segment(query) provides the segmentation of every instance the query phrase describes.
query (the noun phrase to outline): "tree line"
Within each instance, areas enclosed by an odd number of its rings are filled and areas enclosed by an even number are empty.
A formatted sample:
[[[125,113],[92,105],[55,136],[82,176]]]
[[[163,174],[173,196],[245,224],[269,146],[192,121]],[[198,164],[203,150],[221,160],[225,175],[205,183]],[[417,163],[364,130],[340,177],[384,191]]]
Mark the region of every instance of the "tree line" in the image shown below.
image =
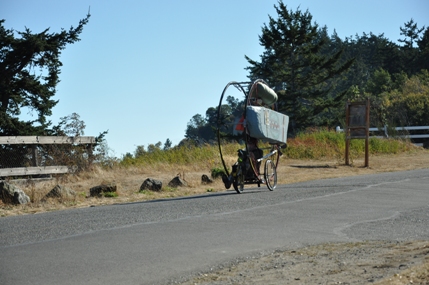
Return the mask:
[[[268,16],[268,22],[263,24],[258,43],[265,49],[258,59],[246,57],[249,81],[263,79],[275,90],[279,98],[277,104],[278,110],[290,117],[290,136],[311,127],[345,125],[345,101],[371,100],[371,125],[379,126],[429,125],[429,27],[421,27],[412,19],[401,26],[398,32],[400,36],[399,44],[388,39],[383,35],[365,34],[352,36],[341,39],[335,32],[329,36],[327,26],[319,27],[308,10],[290,9],[281,0],[275,7],[276,15]],[[67,124],[81,122],[77,114],[72,114],[55,126],[46,118],[52,114],[52,109],[59,101],[54,99],[62,64],[60,60],[61,51],[68,45],[80,41],[79,37],[90,18],[90,13],[75,27],[56,33],[45,30],[40,33],[33,33],[28,27],[22,32],[4,28],[4,20],[0,20],[0,136],[47,135],[67,135]],[[191,118],[186,127],[184,139],[178,145],[196,144],[215,140],[217,106],[209,107],[204,115],[196,114]],[[222,108],[222,116],[231,122],[243,112],[243,101],[229,96]],[[163,147],[160,142],[136,148],[134,156],[153,151],[171,149],[172,143],[168,138]],[[35,120],[23,120],[19,116],[25,107],[38,114]],[[103,140],[106,131],[99,134],[99,142]],[[5,152],[8,147],[1,146]]]
[[[429,31],[429,27],[421,27],[412,19],[401,26],[398,32],[401,37],[398,44],[386,38],[384,34],[376,35],[372,33],[347,37],[342,40],[335,32],[329,36],[326,26],[322,27],[315,23],[310,12],[290,9],[281,0],[275,6],[276,16],[269,16],[268,22],[263,25],[258,41],[265,50],[258,60],[245,56],[248,63],[249,80],[263,79],[275,90],[279,97],[277,105],[279,111],[286,114],[290,117],[289,131],[291,136],[310,127],[326,127],[345,126],[345,105],[347,101],[362,101],[369,98],[371,103],[371,125],[377,127],[386,125],[395,126],[429,125]],[[198,114],[193,116],[187,125],[185,138],[207,141],[215,140],[216,118],[216,107],[208,107],[205,116]],[[231,117],[231,121],[238,115],[243,103],[230,98],[221,110],[230,110],[221,116]]]

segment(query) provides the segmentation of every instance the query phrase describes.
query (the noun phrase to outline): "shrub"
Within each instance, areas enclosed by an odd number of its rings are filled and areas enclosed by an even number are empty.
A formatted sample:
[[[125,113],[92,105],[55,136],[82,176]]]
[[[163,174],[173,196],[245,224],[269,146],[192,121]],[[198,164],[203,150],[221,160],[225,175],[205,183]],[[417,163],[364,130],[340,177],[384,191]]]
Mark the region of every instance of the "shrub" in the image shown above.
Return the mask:
[[[221,177],[222,177],[223,173],[224,175],[225,173],[223,168],[214,167],[216,168],[212,168],[211,173],[211,177],[214,179]]]

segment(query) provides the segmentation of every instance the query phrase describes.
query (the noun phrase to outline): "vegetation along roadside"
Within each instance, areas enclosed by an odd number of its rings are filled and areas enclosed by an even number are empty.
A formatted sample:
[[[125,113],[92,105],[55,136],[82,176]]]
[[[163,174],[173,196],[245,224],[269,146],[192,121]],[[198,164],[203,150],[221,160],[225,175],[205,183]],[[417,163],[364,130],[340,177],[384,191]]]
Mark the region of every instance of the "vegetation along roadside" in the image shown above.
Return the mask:
[[[211,192],[226,191],[220,178],[215,174],[223,170],[217,146],[207,144],[199,146],[190,145],[163,150],[159,149],[143,153],[139,156],[95,164],[85,170],[75,173],[57,176],[47,180],[7,179],[8,183],[14,184],[24,191],[30,198],[31,202],[23,205],[6,204],[0,200],[0,216],[27,214],[71,208],[177,197],[193,195]],[[427,168],[429,164],[429,151],[421,147],[417,147],[407,140],[372,138],[369,144],[370,156],[369,167],[364,168],[364,140],[352,140],[350,152],[351,165],[346,166],[344,159],[345,140],[344,134],[321,129],[304,132],[293,138],[288,140],[288,145],[279,161],[278,178],[279,184],[288,184],[308,180],[367,174],[382,172]],[[222,146],[227,165],[232,165],[237,158],[236,151],[244,146],[237,143],[227,143]],[[150,190],[140,190],[142,184],[148,177],[162,182],[162,188],[156,191]],[[57,184],[72,190],[73,195],[52,197],[46,196]],[[114,186],[112,191],[93,197],[90,194],[91,188],[101,185]],[[169,181],[178,176],[186,183],[181,186],[169,186]],[[204,183],[201,178],[205,174],[212,180]]]

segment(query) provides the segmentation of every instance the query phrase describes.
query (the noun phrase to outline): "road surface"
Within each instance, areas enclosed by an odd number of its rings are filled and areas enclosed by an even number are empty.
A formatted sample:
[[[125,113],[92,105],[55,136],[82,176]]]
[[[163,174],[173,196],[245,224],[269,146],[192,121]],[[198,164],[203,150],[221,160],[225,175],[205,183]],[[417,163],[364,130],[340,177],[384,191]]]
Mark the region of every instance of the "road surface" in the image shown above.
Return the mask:
[[[30,215],[0,218],[0,283],[5,285],[38,284],[103,284],[163,284],[183,280],[192,275],[241,258],[251,257],[278,249],[287,249],[329,242],[372,240],[400,240],[429,239],[429,169],[313,181],[279,186],[272,193],[264,187],[256,188],[246,187],[243,194],[237,194],[233,191],[167,200],[121,204]]]

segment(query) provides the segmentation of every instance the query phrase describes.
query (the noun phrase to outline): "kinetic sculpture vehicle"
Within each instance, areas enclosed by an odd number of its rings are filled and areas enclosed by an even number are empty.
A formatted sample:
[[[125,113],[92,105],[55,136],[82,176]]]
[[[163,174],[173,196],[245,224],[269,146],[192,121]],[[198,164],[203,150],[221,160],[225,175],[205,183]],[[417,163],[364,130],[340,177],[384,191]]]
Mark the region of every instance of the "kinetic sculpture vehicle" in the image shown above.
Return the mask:
[[[281,113],[277,112],[277,95],[268,85],[265,81],[259,79],[253,82],[229,82],[224,89],[221,96],[217,112],[217,134],[220,156],[224,169],[223,182],[228,190],[232,184],[237,193],[242,193],[245,184],[257,184],[259,188],[261,184],[266,184],[269,190],[272,191],[276,188],[277,182],[277,168],[281,154],[281,149],[286,147],[289,117]],[[223,104],[223,99],[229,87],[233,86],[245,95],[241,118],[232,123],[228,120],[225,110],[228,106]],[[237,160],[232,166],[231,172],[226,165],[222,151],[222,142],[227,140],[228,136],[225,130],[232,131],[240,136],[244,142],[245,148],[237,150],[238,156]],[[263,154],[264,148],[259,148],[260,140],[268,146],[269,152],[265,155]],[[263,173],[259,172],[262,165]],[[249,90],[246,94],[245,88]]]

